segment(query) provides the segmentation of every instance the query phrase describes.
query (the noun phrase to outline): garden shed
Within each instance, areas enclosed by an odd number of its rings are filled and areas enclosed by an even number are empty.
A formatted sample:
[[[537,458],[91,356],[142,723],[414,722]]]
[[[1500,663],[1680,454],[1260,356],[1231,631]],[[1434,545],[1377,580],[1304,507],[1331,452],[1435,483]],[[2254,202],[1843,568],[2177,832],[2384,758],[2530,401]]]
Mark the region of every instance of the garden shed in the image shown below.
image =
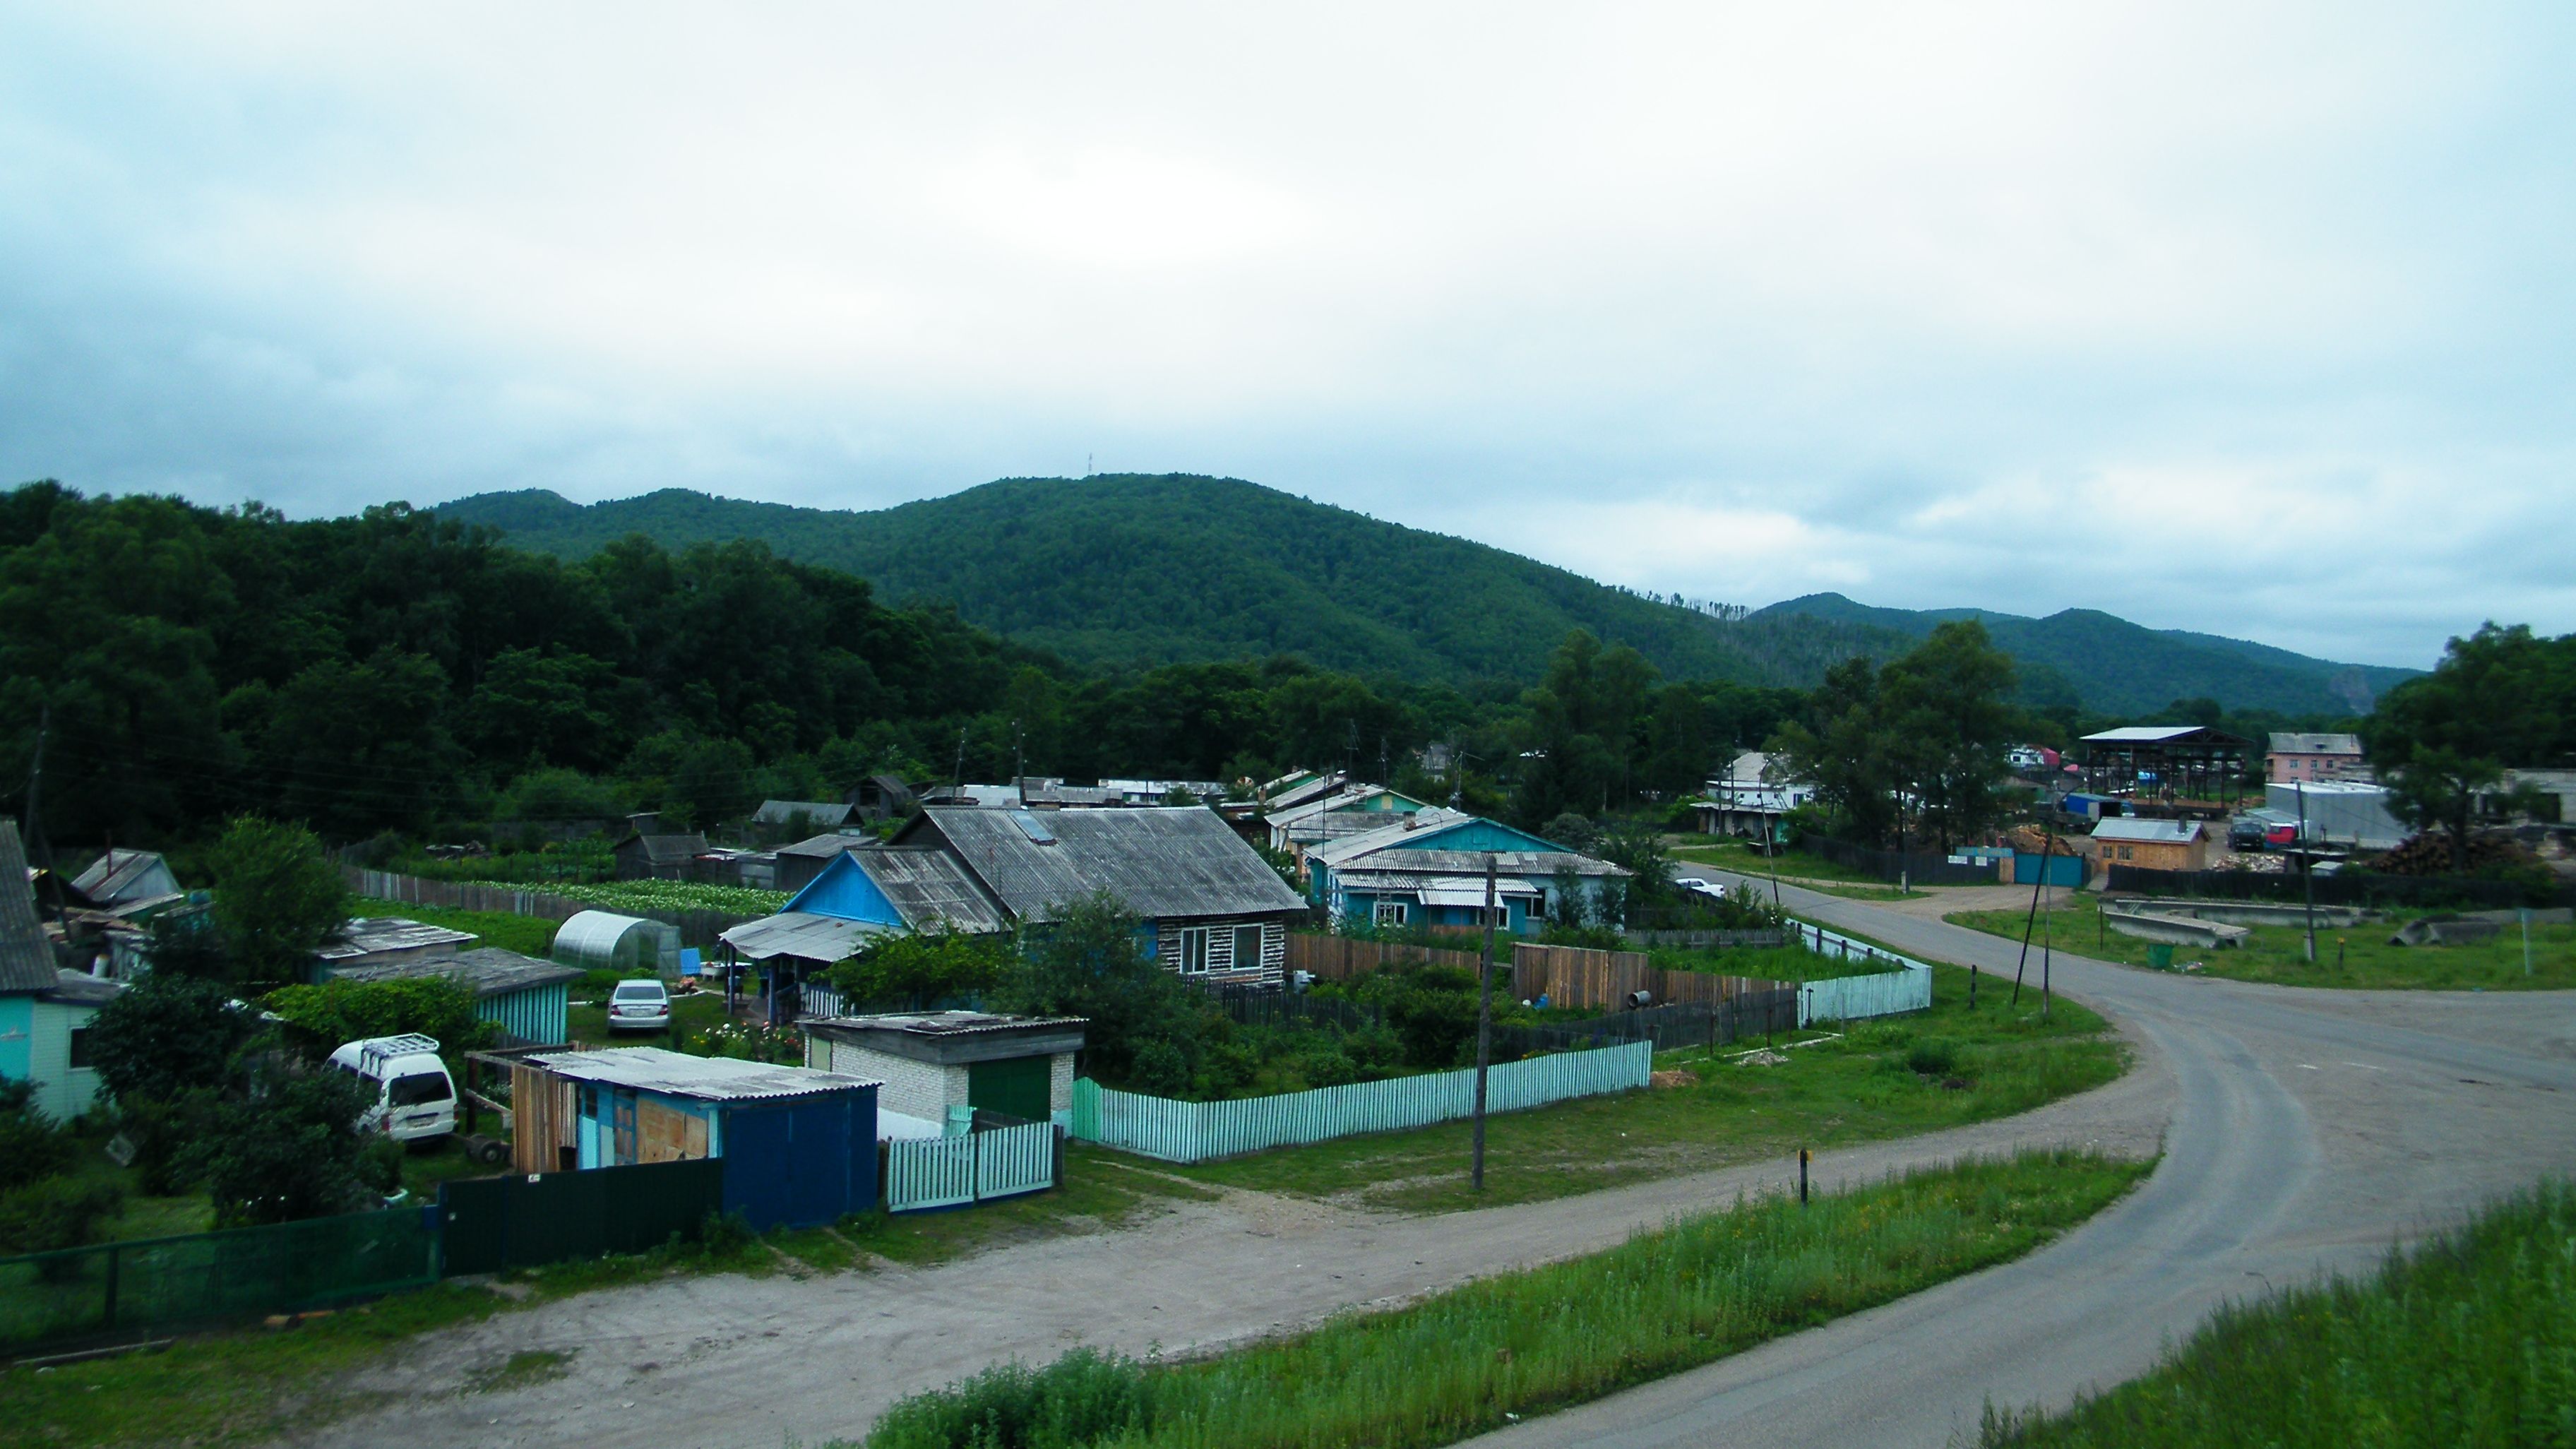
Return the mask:
[[[349,919],[317,952],[307,978],[317,983],[352,967],[449,955],[479,940],[473,933],[402,918],[362,917]]]
[[[567,1026],[569,985],[583,974],[579,969],[536,959],[498,947],[483,947],[451,956],[406,960],[338,969],[329,973],[334,980],[371,981],[442,978],[454,980],[475,993],[477,1018],[495,1023],[521,1045],[562,1045],[569,1039]]]
[[[1069,1127],[1076,1053],[1084,1046],[1086,1019],[1077,1017],[1025,1017],[969,1011],[943,1011],[803,1019],[808,1066],[882,1080],[880,1111],[944,1126],[959,1109],[987,1111]]]
[[[515,1162],[521,1171],[586,1170],[633,1164],[722,1159],[724,1210],[742,1212],[755,1229],[825,1223],[875,1207],[877,1196],[877,1081],[839,1073],[771,1063],[696,1057],[652,1047],[532,1055],[513,1062],[512,1087]]]
[[[679,971],[681,945],[678,927],[669,923],[593,910],[580,912],[561,923],[549,951],[555,962],[584,971],[611,970],[630,976],[666,975]]]

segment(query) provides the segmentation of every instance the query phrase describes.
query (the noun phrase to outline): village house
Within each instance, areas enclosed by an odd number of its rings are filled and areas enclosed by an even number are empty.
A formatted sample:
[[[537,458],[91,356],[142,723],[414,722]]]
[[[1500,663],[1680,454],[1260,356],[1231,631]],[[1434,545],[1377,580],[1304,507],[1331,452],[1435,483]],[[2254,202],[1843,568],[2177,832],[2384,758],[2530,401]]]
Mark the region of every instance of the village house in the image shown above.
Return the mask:
[[[695,877],[697,859],[710,851],[703,833],[647,833],[637,829],[611,847],[617,880],[657,879],[686,881]]]
[[[2114,864],[2161,870],[2198,871],[2207,867],[2210,841],[2207,824],[2197,821],[2115,817],[2099,821],[2088,838],[2089,849],[2104,869]]]
[[[2266,781],[2271,784],[2354,780],[2366,782],[2369,776],[2360,739],[2354,733],[2270,732],[2266,758]]]
[[[1326,841],[1382,829],[1400,817],[1426,809],[1426,803],[1381,786],[1365,785],[1346,789],[1269,811],[1263,818],[1269,849],[1286,854],[1302,865],[1307,850]]]
[[[1704,798],[1690,802],[1697,815],[1700,834],[1759,840],[1773,839],[1782,816],[1815,800],[1814,783],[1796,778],[1785,759],[1760,751],[1740,751],[1724,771],[1706,782]]]
[[[123,989],[115,982],[62,969],[39,921],[22,843],[14,820],[0,819],[0,1080],[33,1082],[33,1105],[57,1121],[67,1121],[92,1107],[98,1097],[101,1082],[88,1060],[88,1025],[101,1006]]]
[[[1530,934],[1568,905],[1560,896],[1569,887],[1597,903],[1604,881],[1629,877],[1630,871],[1490,820],[1436,807],[1416,812],[1380,829],[1319,844],[1307,854],[1309,898],[1334,920],[1390,927],[1458,927],[1478,925],[1484,919],[1486,862],[1496,865],[1497,927],[1514,934]]]
[[[770,799],[763,802],[748,821],[752,833],[766,842],[793,837],[801,838],[822,831],[857,831],[863,828],[860,809],[850,802],[820,802]]]

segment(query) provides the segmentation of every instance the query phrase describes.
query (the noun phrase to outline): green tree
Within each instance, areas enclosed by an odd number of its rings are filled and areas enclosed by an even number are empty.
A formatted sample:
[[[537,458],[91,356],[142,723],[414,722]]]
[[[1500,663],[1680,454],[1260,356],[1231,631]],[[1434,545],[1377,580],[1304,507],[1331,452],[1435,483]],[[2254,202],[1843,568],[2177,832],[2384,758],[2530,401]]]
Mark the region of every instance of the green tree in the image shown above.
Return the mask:
[[[214,852],[217,888],[214,911],[237,976],[258,983],[289,983],[302,975],[317,951],[348,918],[349,891],[312,832],[299,825],[240,815],[232,820]]]
[[[1993,646],[1982,622],[1963,620],[1939,624],[1924,643],[1891,664],[1882,676],[1888,750],[1900,754],[1906,791],[1918,802],[1919,819],[1943,850],[1991,828],[2003,815],[2002,788],[2008,772],[2004,757],[2013,718],[2007,700],[2015,682],[2011,659]]]
[[[418,1032],[437,1040],[448,1056],[481,1048],[498,1039],[498,1025],[477,1017],[474,991],[456,981],[442,978],[415,978],[381,981],[331,980],[318,985],[291,985],[267,993],[264,1005],[284,1020],[294,1036],[313,1055],[320,1058],[348,1041]]]
[[[140,979],[102,1005],[88,1029],[91,1060],[109,1094],[122,1106],[175,1102],[192,1093],[217,1089],[227,1081],[235,1056],[259,1029],[256,1016],[217,982],[155,973]]]
[[[1048,923],[1031,927],[995,995],[1005,1010],[1044,1015],[1074,1015],[1087,1018],[1085,1055],[1093,1076],[1169,1095],[1186,1089],[1199,1072],[1211,1013],[1204,994],[1163,967],[1144,950],[1141,923],[1104,892],[1050,908]]]
[[[327,1071],[272,1079],[259,1096],[226,1099],[212,1108],[204,1130],[179,1154],[182,1173],[203,1183],[215,1206],[218,1227],[282,1223],[345,1211],[364,1192],[360,1160],[367,1141],[354,1127],[370,1104],[358,1080],[344,1073]]]
[[[915,1010],[979,997],[1001,982],[1010,959],[1009,943],[1001,938],[937,930],[881,937],[855,957],[833,967],[828,978],[847,1004],[873,1009]]]
[[[2445,832],[2455,868],[2465,870],[2480,796],[2494,795],[2506,769],[2576,762],[2576,634],[2544,641],[2527,626],[2503,628],[2489,622],[2468,638],[2452,638],[2434,672],[2401,683],[2384,697],[2362,730],[2370,753],[2389,785],[2391,811],[2419,830]],[[2527,808],[2534,803],[2527,795],[2498,802]]]

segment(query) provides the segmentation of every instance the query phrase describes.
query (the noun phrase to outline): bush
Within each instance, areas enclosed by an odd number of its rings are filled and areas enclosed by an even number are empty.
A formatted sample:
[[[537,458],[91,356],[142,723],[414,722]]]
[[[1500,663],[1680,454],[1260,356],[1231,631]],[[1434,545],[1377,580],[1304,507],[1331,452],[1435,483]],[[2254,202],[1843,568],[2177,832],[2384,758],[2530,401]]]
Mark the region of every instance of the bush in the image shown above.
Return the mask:
[[[89,1029],[92,1059],[105,1087],[120,1104],[175,1101],[191,1092],[218,1088],[227,1078],[234,1055],[253,1036],[257,1023],[253,1013],[235,1003],[225,988],[211,981],[155,973],[117,994],[100,1008]]]
[[[99,1241],[98,1225],[122,1209],[123,1190],[111,1182],[55,1176],[23,1185],[0,1196],[0,1251],[11,1254],[62,1251]]]
[[[884,937],[856,957],[831,968],[828,980],[850,1006],[872,1009],[932,1009],[947,1003],[975,1000],[998,984],[1010,960],[1007,945],[991,938],[944,931]]]
[[[1403,1067],[1405,1046],[1392,1029],[1382,1023],[1374,1023],[1345,1035],[1340,1049],[1356,1067],[1361,1080],[1375,1080],[1392,1075]]]
[[[364,1192],[359,1158],[366,1141],[353,1127],[370,1104],[355,1079],[335,1070],[271,1082],[265,1093],[253,1099],[218,1102],[208,1115],[205,1131],[178,1153],[178,1169],[204,1181],[214,1203],[218,1226],[271,1224],[333,1214],[347,1207]]]
[[[34,1082],[22,1080],[0,1081],[0,1193],[7,1193],[65,1170],[71,1162],[75,1145],[69,1133],[32,1105]]]
[[[359,1182],[379,1196],[390,1196],[402,1188],[402,1173],[408,1150],[405,1144],[389,1137],[373,1136],[366,1139],[359,1152],[354,1170]]]
[[[376,981],[331,980],[317,986],[288,986],[268,993],[264,1005],[284,1019],[297,1039],[317,1060],[349,1041],[414,1032],[433,1037],[449,1055],[488,1046],[500,1034],[497,1024],[478,1018],[474,991],[455,981],[439,977]]]
[[[1040,1370],[1015,1362],[993,1366],[948,1388],[902,1400],[880,1418],[865,1440],[867,1449],[1065,1449],[1108,1441],[1145,1430],[1154,1420],[1150,1382],[1143,1367],[1130,1359],[1085,1348],[1074,1350]]]
[[[1959,1063],[1959,1053],[1955,1044],[1940,1038],[1926,1038],[1914,1043],[1908,1052],[1905,1061],[1909,1069],[1924,1076],[1948,1077],[1956,1074]]]
[[[1299,1075],[1309,1088],[1319,1088],[1356,1083],[1362,1079],[1359,1066],[1340,1044],[1318,1046],[1299,1056],[1296,1060]]]

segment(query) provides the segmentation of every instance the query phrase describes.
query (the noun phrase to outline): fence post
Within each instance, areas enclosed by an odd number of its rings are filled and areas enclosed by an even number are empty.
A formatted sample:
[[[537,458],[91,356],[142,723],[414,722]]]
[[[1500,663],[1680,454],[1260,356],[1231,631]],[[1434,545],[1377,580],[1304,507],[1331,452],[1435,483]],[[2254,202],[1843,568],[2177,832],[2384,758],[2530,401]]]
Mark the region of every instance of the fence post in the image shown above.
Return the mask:
[[[121,1245],[111,1244],[108,1250],[104,1292],[104,1314],[103,1329],[113,1329],[116,1325],[121,1284]]]

